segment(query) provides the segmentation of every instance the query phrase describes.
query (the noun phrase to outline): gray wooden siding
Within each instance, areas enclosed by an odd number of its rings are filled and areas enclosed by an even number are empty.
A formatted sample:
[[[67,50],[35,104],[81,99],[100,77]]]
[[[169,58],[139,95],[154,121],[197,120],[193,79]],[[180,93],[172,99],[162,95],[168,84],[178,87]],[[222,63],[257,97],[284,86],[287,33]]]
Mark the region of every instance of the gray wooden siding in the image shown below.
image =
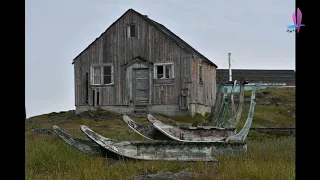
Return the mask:
[[[90,68],[91,64],[108,63],[112,63],[114,70],[114,85],[104,86],[93,86],[89,85],[88,91],[89,99],[89,106],[94,104],[92,89],[99,93],[100,101],[100,105],[127,105],[131,97],[131,89],[126,84],[126,70],[124,64],[138,56],[139,56],[153,63],[162,63],[173,62],[174,70],[174,79],[166,81],[155,80],[151,89],[152,104],[179,104],[182,89],[188,89],[189,93],[188,98],[189,102],[192,96],[189,92],[208,92],[213,88],[205,85],[206,90],[196,90],[193,81],[192,73],[190,73],[192,55],[186,51],[164,34],[146,21],[137,14],[131,11],[129,11],[105,32],[81,54],[79,55],[74,64],[75,76],[75,89],[76,105],[86,105],[86,88],[85,79],[86,73],[90,73]],[[125,29],[127,24],[136,24],[138,28],[138,38],[125,38]],[[208,95],[198,95],[198,99],[202,98],[202,103],[212,104],[203,98]]]
[[[192,82],[190,90],[190,102],[193,103],[197,103],[209,106],[212,106],[215,100],[216,90],[216,68],[204,62],[200,59],[199,58],[195,58],[191,61],[192,63],[191,69],[192,75]],[[199,64],[201,64],[203,68],[203,83],[201,86],[199,83]]]

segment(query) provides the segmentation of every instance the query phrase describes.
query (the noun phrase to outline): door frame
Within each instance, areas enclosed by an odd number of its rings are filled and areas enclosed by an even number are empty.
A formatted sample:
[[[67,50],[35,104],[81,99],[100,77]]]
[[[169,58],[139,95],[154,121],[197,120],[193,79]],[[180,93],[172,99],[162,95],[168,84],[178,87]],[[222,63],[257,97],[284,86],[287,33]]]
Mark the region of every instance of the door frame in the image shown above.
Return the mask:
[[[149,87],[148,92],[149,90],[148,94],[149,92],[148,104],[151,105],[152,103],[152,72],[150,68],[132,68],[132,95],[133,104],[134,104],[136,93],[135,94],[136,89],[135,82],[136,78],[135,80],[135,74],[136,70],[147,70],[148,72],[149,78],[148,76],[149,80]]]

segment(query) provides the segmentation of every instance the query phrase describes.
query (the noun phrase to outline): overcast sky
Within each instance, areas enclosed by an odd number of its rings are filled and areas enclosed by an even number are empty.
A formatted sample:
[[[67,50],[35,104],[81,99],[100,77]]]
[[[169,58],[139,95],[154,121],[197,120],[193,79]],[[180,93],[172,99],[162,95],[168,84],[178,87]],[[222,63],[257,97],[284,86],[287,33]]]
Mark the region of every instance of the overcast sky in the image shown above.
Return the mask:
[[[233,68],[248,69],[295,69],[295,42],[294,33],[286,33],[286,26],[293,24],[291,17],[295,7],[295,0],[270,0],[266,1],[258,0],[164,0],[160,1],[146,0],[53,0],[26,0],[26,103],[27,117],[45,113],[75,109],[74,92],[74,81],[72,60],[126,11],[131,8],[164,25],[216,64],[221,68],[228,68],[227,53],[232,53]]]

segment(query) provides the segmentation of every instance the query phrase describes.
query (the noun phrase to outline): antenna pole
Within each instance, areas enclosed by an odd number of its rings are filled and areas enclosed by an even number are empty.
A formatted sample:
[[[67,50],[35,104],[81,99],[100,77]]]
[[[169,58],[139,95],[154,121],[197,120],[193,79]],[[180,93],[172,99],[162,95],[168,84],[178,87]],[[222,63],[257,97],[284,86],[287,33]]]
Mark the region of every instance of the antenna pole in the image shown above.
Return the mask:
[[[231,53],[228,53],[229,69],[229,81],[232,81],[232,76],[231,63]]]

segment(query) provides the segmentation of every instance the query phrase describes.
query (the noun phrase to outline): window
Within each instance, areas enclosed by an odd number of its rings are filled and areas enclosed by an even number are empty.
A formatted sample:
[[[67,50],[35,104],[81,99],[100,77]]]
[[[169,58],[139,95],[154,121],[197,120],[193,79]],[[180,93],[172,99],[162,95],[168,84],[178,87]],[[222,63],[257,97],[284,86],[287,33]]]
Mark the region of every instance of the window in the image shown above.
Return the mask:
[[[108,85],[113,84],[113,66],[109,65],[93,65],[92,68],[92,79],[91,84],[94,85]]]
[[[88,104],[89,99],[88,101],[89,97],[88,98],[89,94],[89,92],[88,94],[89,88],[89,73],[86,73],[86,104]]]
[[[127,32],[126,30],[127,36],[128,37],[130,38],[131,37],[136,37],[136,26],[134,25],[128,25],[127,28]]]
[[[201,65],[199,65],[199,84],[201,84],[202,86],[203,82],[203,66]]]
[[[156,64],[154,69],[155,71],[155,79],[169,79],[174,78],[173,73],[174,72],[173,69],[173,64],[171,63],[164,63],[160,64]]]

